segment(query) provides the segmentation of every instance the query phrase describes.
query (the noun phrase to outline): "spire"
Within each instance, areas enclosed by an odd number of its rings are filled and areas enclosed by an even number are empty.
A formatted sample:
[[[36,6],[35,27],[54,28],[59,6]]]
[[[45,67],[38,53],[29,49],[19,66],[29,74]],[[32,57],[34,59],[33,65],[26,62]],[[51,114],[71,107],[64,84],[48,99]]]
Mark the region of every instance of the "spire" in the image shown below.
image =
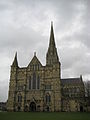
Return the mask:
[[[50,65],[51,64],[58,63],[59,61],[58,57],[57,50],[55,43],[54,33],[53,26],[53,22],[51,22],[51,28],[50,35],[50,39],[48,51],[46,57],[46,64]]]
[[[51,20],[51,28],[50,37],[50,41],[49,46],[55,46],[54,34],[53,27],[53,22]]]
[[[13,60],[12,66],[14,67],[18,67],[17,55],[17,51],[15,54],[14,62]]]
[[[82,82],[82,75],[80,75],[80,78]]]

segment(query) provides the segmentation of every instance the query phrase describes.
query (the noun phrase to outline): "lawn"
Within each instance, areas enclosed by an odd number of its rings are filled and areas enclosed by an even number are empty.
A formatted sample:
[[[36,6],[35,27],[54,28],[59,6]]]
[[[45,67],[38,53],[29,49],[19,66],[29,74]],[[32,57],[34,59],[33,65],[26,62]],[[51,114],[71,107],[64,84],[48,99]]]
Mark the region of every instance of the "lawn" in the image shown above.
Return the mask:
[[[90,113],[81,113],[77,112],[79,113],[73,113],[75,112],[71,113],[67,112],[68,113],[64,112],[51,112],[53,113],[49,112],[48,113],[44,112],[34,112],[36,113],[32,112],[34,113],[30,112],[0,112],[0,120],[90,120]]]

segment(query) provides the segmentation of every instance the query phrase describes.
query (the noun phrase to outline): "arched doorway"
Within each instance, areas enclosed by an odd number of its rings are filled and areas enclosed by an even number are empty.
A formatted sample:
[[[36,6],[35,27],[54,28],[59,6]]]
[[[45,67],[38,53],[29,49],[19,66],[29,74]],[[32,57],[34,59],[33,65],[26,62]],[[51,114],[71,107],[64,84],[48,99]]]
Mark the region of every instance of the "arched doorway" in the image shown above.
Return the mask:
[[[83,112],[83,106],[80,106],[80,112]]]
[[[29,108],[30,111],[35,112],[36,110],[36,106],[35,102],[31,102]]]
[[[18,107],[18,111],[21,111],[21,107],[19,105]]]
[[[24,109],[25,112],[28,112],[28,106],[26,105]]]
[[[47,106],[47,112],[49,112],[49,106]]]
[[[40,105],[37,106],[37,111],[40,111]]]

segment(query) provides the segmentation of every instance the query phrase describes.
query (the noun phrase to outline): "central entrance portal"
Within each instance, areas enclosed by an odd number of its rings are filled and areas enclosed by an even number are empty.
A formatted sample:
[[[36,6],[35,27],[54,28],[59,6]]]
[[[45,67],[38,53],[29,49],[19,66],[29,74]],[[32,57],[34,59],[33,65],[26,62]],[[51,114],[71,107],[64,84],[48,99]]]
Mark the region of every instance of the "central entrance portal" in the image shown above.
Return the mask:
[[[80,112],[83,112],[83,106],[80,106]]]
[[[36,110],[36,104],[33,102],[31,102],[29,108],[29,109],[31,112],[35,112]]]

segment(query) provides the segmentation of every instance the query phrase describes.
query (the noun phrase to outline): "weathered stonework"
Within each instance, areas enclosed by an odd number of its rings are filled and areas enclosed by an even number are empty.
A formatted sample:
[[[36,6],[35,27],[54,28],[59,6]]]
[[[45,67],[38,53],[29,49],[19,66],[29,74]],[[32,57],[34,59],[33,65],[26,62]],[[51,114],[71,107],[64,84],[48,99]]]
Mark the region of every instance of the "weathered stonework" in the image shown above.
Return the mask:
[[[51,29],[49,46],[48,51],[46,55],[46,66],[43,66],[38,59],[35,53],[34,56],[28,66],[24,68],[20,68],[18,65],[17,57],[17,53],[16,52],[15,58],[12,65],[11,66],[10,82],[9,86],[9,90],[7,106],[8,111],[53,111],[51,112],[58,111],[80,111],[81,96],[79,95],[76,100],[76,98],[70,97],[65,96],[65,94],[63,94],[64,90],[65,87],[69,87],[74,88],[72,87],[76,84],[69,85],[65,84],[63,85],[61,81],[61,64],[59,61],[59,60],[56,47],[54,37],[53,26],[51,23]],[[82,91],[82,99],[84,96],[84,86],[80,85],[80,90],[82,87],[82,89],[79,93]],[[79,83],[83,84],[83,80]],[[76,88],[78,87],[76,86],[75,86]],[[84,107],[83,104],[82,107]]]

